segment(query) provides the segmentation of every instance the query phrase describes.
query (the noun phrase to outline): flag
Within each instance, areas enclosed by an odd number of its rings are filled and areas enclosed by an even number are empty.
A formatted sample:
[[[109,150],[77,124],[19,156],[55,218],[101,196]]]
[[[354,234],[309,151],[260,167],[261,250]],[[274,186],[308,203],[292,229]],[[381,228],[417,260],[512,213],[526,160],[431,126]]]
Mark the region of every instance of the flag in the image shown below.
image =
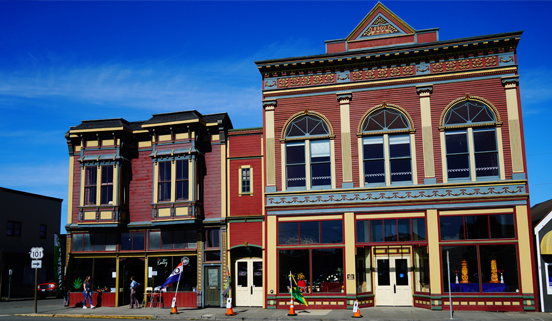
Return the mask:
[[[180,280],[180,278],[182,271],[183,266],[183,262],[180,262],[180,263],[174,270],[163,284],[161,287],[162,288],[163,288],[170,285],[171,284]]]
[[[291,278],[293,278],[294,284],[295,284],[290,291],[290,293],[293,298],[306,306],[308,306],[308,304],[306,300],[303,296],[301,291],[298,286],[296,281],[292,274],[290,274]]]
[[[227,282],[226,287],[222,294],[224,298],[225,297],[228,297],[228,294],[232,288],[231,287],[231,278],[230,273],[228,267],[227,270]]]
[[[54,279],[57,285],[57,292],[61,292],[63,289],[63,285],[62,264],[62,259],[60,243],[59,236],[56,234],[54,234],[54,271],[55,271],[54,275]]]

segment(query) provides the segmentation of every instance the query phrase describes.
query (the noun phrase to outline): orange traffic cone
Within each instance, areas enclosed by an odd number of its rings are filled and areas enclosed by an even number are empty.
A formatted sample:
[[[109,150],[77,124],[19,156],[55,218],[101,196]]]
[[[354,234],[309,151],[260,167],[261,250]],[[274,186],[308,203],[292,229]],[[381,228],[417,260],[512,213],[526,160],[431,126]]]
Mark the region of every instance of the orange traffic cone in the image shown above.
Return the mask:
[[[297,314],[295,313],[294,306],[294,302],[292,298],[291,301],[291,302],[289,311],[288,316],[296,316]]]
[[[231,299],[228,299],[227,302],[227,312],[224,314],[227,316],[233,316],[237,314],[233,312],[232,303]]]
[[[171,311],[170,314],[178,314],[176,304],[176,297],[174,297],[172,301],[171,307]]]
[[[362,318],[362,315],[360,314],[360,310],[358,306],[358,302],[356,299],[353,307],[353,309],[354,315],[351,317],[356,318]]]

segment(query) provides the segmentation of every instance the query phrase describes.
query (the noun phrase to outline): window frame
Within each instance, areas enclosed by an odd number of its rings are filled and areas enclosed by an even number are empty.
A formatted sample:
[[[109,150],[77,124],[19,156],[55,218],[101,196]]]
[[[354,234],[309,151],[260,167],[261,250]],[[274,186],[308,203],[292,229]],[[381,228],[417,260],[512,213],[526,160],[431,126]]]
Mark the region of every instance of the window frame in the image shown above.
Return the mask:
[[[46,239],[47,237],[47,225],[45,224],[40,224],[39,227],[39,238],[42,239]],[[44,231],[43,229],[44,227]]]
[[[335,159],[334,141],[333,129],[328,119],[321,114],[307,111],[298,113],[290,118],[283,127],[281,139],[282,175],[282,191],[289,191],[318,190],[327,189],[336,189]],[[318,164],[329,164],[330,185],[313,185],[313,166]],[[311,146],[311,142],[319,142],[327,140],[329,149],[329,161],[317,161],[312,159]],[[288,186],[288,169],[294,167],[300,167],[304,168],[305,182],[305,186]],[[302,146],[304,153],[304,158],[303,162],[293,163],[288,163],[288,147]],[[303,135],[292,134],[293,127],[298,128],[298,124],[304,120],[302,119],[306,119],[306,126]],[[312,134],[319,124],[325,133],[321,133]],[[314,120],[316,117],[317,125],[310,127],[308,120]]]
[[[8,220],[7,225],[6,236],[9,237],[21,237],[22,231],[22,222],[16,221],[12,221]],[[11,229],[10,227],[11,224]],[[10,233],[11,230],[11,235]]]
[[[119,185],[119,167],[120,167],[116,161],[98,162],[94,161],[83,164],[81,174],[81,190],[80,207],[118,206],[117,195],[118,197],[117,188]],[[92,171],[96,172],[94,181],[88,181],[88,172]],[[94,195],[94,199],[93,201],[89,199],[89,192],[86,191],[93,191]],[[105,181],[105,177],[107,174],[111,181]],[[105,199],[107,202],[103,203]],[[106,189],[108,194],[106,195]]]
[[[505,168],[502,141],[502,136],[500,116],[496,108],[488,101],[480,97],[466,95],[465,97],[459,98],[450,103],[444,110],[442,114],[439,128],[441,136],[441,149],[443,180],[445,183],[449,181],[456,182],[505,180]],[[493,153],[496,158],[496,168],[491,169],[496,171],[496,175],[480,176],[477,175],[478,167],[477,168],[476,154]],[[449,177],[449,165],[450,161],[449,156],[468,155],[468,177]],[[495,145],[493,150],[481,151],[476,151],[475,140],[474,135],[478,132],[483,132],[485,131],[494,131]],[[467,147],[467,152],[457,153],[449,153],[447,146],[447,135],[453,135],[460,133],[466,133]],[[449,123],[452,113],[463,107],[470,108],[470,103],[481,109],[474,117],[467,116],[468,119],[463,122],[456,121]],[[480,122],[476,120],[477,116],[484,111],[489,118]]]
[[[84,195],[83,206],[96,206],[98,202],[98,190],[97,192],[98,186],[98,165],[93,165],[91,166],[85,166],[84,169]],[[92,179],[92,173],[88,172],[94,172]],[[93,193],[93,200],[91,199]]]
[[[205,262],[217,262],[222,261],[221,248],[222,236],[221,229],[219,228],[206,228],[204,234],[205,237],[204,248],[205,255],[204,256]],[[215,239],[214,237],[216,233],[218,237],[217,242],[218,240],[218,245],[216,246],[208,246],[210,242],[208,241],[211,236],[215,241],[216,237]],[[218,254],[219,258],[215,260],[210,259],[208,255],[216,253],[218,252]]]
[[[114,187],[114,165],[102,165],[101,168],[100,200],[100,205],[113,205]],[[106,197],[107,202],[104,202],[104,197]]]
[[[82,232],[80,233],[71,233],[71,252],[81,252],[85,253],[96,252],[105,252],[109,253],[118,252],[120,243],[120,237],[119,233],[111,233],[107,232],[91,233]],[[102,234],[104,238],[104,243],[101,245],[103,249],[96,249],[96,246],[100,246],[91,240],[100,234]],[[74,244],[75,240],[74,239],[76,235],[81,235],[81,241],[80,250],[74,250]],[[108,238],[107,234],[112,236],[114,241],[114,249],[110,250],[106,250]],[[92,249],[90,250],[84,250],[84,243],[85,235],[87,235],[91,243]]]
[[[456,215],[439,215],[439,241],[444,243],[448,242],[469,241],[479,241],[483,240],[490,241],[498,241],[502,240],[506,241],[517,240],[518,238],[517,228],[516,221],[516,213],[489,213],[487,214],[478,214]],[[500,215],[511,215],[513,224],[513,229],[514,237],[493,237],[493,226],[491,226],[491,217]],[[468,222],[466,221],[466,217],[486,217],[487,227],[487,231],[488,237],[484,238],[468,238]],[[443,239],[443,228],[441,222],[441,218],[459,218],[462,217],[462,234],[458,234],[458,239]]]
[[[361,244],[364,246],[376,246],[389,243],[396,244],[408,244],[413,243],[420,244],[424,244],[428,242],[427,219],[425,216],[421,217],[406,216],[398,218],[399,217],[391,218],[373,218],[362,219],[357,218],[355,221],[355,244]],[[396,236],[397,240],[385,240],[385,221],[395,220],[395,223],[397,235]],[[410,240],[400,240],[399,225],[399,220],[409,220]],[[414,220],[423,220],[423,227],[425,234],[425,239],[414,240]],[[382,241],[372,241],[372,221],[381,221]],[[363,243],[359,241],[359,224],[364,222],[368,222],[368,240],[364,239]]]
[[[359,123],[358,132],[359,163],[362,163],[359,167],[361,186],[370,187],[399,186],[418,185],[416,162],[415,131],[412,120],[407,112],[400,107],[396,105],[384,103],[367,111]],[[384,165],[384,182],[367,182],[365,166],[367,162],[383,161]],[[410,159],[410,180],[397,181],[393,181],[392,162],[401,159]],[[391,141],[401,136],[408,138],[409,149],[409,156],[391,156],[391,146],[394,145]],[[383,153],[382,157],[366,158],[365,147],[370,139],[374,140],[376,138],[380,138],[383,142]],[[381,127],[368,130],[368,122],[383,114],[384,118],[382,124],[376,123]],[[389,128],[398,120],[404,125],[397,128]],[[397,116],[388,123],[385,117],[389,114]]]
[[[153,204],[161,203],[165,204],[170,203],[188,202],[191,201],[194,195],[193,185],[194,179],[192,160],[194,160],[187,155],[179,155],[172,156],[162,156],[154,157],[153,165],[154,169],[154,181],[152,193],[153,193]],[[165,164],[170,172],[166,180],[160,180],[161,178],[160,172],[161,168],[160,164]],[[161,194],[161,187],[163,183],[167,189],[168,197],[163,199],[160,198]],[[179,195],[177,184],[183,184],[183,195]],[[182,165],[182,177],[178,177],[178,167]],[[187,195],[184,194],[187,189]]]
[[[316,245],[344,245],[345,240],[343,219],[325,219],[321,220],[304,220],[284,221],[278,222],[277,227],[277,245],[280,246],[290,247]],[[341,242],[337,243],[323,243],[324,238],[323,227],[323,222],[341,222]],[[298,243],[280,243],[280,232],[281,224],[286,224],[290,224],[297,223],[298,239]],[[305,243],[301,243],[301,223],[305,224],[308,223],[318,223],[318,242]]]
[[[238,173],[238,177],[239,187],[238,185],[239,196],[246,195],[253,196],[253,169],[251,165],[244,165],[239,168]],[[249,172],[248,180],[248,184],[245,184],[250,188],[246,191],[244,191],[244,179],[243,175],[245,171]]]

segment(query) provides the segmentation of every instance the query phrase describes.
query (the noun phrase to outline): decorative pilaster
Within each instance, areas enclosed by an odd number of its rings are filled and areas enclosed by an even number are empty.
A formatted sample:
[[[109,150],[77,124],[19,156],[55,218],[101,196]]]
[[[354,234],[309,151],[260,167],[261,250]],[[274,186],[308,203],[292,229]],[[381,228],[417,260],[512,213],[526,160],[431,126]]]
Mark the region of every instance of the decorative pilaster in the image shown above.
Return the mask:
[[[430,96],[433,89],[433,85],[417,86],[416,89],[420,99],[420,104],[422,128],[423,157],[424,163],[424,183],[436,183],[435,172],[434,152],[433,147],[431,113]]]
[[[277,100],[271,100],[269,101],[263,101],[263,106],[265,113],[265,123],[266,145],[266,153],[265,157],[266,163],[266,172],[267,190],[269,189],[276,192],[275,171],[276,171],[275,164],[275,135],[274,112],[277,104]]]
[[[524,173],[524,168],[522,150],[520,122],[519,104],[518,100],[517,89],[519,82],[519,76],[502,77],[502,83],[505,89],[506,97],[510,143],[512,167],[513,173]]]
[[[203,272],[203,256],[204,252],[203,250],[202,233],[198,231],[197,236],[197,292],[200,293],[202,292]],[[203,305],[202,303],[198,303],[199,308],[200,307],[204,306]],[[203,295],[199,296],[203,298]]]
[[[353,188],[353,182],[352,178],[353,174],[352,166],[351,143],[350,114],[350,102],[352,98],[352,93],[341,93],[337,95],[337,100],[340,105],[341,139],[342,171],[343,177],[342,188]]]

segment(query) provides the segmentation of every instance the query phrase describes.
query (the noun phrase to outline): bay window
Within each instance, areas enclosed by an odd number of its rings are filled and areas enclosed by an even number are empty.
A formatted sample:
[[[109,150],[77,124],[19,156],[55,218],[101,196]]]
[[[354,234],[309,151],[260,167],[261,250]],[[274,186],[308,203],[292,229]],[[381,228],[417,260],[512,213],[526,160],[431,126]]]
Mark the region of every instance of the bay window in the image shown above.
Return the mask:
[[[157,189],[156,194],[156,202],[167,202],[186,201],[190,199],[190,172],[189,167],[190,163],[188,159],[181,156],[176,156],[173,158],[168,158],[159,159],[155,165],[157,173],[156,178],[155,185]]]

